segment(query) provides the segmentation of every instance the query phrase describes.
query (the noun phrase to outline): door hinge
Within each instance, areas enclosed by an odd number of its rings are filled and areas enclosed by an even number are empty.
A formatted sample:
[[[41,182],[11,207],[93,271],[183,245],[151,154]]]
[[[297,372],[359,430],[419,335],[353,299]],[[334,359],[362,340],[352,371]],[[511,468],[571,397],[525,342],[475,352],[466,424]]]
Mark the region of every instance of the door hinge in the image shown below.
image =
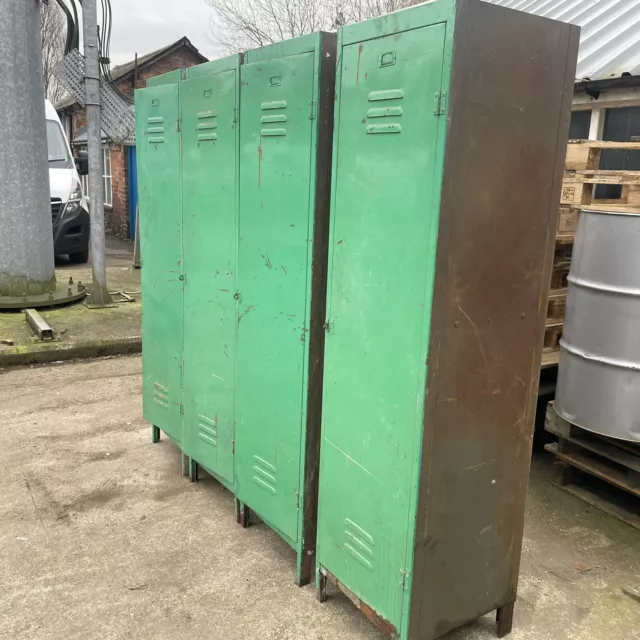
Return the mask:
[[[309,103],[309,119],[311,120],[315,119],[316,115],[316,102],[312,99]]]
[[[180,116],[177,121],[177,131],[180,132],[182,131],[182,119]]]
[[[326,333],[332,333],[334,328],[333,321],[328,320],[324,323],[323,328]]]
[[[403,591],[407,591],[409,590],[409,586],[410,572],[406,570],[401,570],[400,572],[401,576],[400,585]]]
[[[232,440],[232,453],[235,454],[235,440]]]
[[[299,510],[300,506],[300,492],[298,491],[295,492],[296,498],[296,509]]]
[[[184,406],[181,402],[179,407],[180,413],[180,415],[184,415]]]
[[[233,121],[234,123],[238,122],[238,108],[236,105],[233,109]]]
[[[447,91],[439,91],[435,93],[436,105],[434,111],[434,115],[437,116],[444,115],[446,112],[446,105]]]

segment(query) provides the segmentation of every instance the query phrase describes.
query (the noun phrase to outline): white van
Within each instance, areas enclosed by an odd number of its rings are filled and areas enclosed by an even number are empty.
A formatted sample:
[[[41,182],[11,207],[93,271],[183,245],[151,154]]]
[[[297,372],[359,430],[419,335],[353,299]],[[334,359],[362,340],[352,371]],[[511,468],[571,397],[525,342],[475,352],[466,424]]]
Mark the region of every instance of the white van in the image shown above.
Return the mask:
[[[89,234],[90,222],[87,203],[83,195],[78,169],[84,174],[87,172],[85,159],[80,160],[77,168],[68,142],[65,136],[58,116],[52,104],[45,100],[50,190],[54,245],[54,253],[58,255],[67,254],[72,263],[87,263],[89,254]]]

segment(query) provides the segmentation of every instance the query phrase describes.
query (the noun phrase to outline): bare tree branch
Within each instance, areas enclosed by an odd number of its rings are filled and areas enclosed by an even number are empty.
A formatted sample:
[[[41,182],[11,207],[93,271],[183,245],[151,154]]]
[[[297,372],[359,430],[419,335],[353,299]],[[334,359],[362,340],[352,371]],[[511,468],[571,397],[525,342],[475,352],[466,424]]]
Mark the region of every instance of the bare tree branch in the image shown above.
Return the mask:
[[[247,50],[320,30],[330,30],[343,25],[358,22],[416,4],[421,0],[221,0],[204,0],[212,8],[214,14],[211,20],[210,37],[213,43],[226,52],[233,53]]]
[[[63,12],[55,1],[51,0],[48,4],[42,4],[41,11],[41,29],[43,72],[46,97],[53,103],[59,101],[66,93],[65,89],[55,76],[52,69],[63,56],[66,36],[66,22]]]

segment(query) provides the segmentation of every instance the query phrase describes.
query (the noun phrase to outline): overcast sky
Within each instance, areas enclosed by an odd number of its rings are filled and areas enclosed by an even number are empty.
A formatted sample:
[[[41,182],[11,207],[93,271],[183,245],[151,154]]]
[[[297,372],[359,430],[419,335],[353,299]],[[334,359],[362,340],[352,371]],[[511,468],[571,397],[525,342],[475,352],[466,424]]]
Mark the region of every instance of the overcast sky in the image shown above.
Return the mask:
[[[114,66],[134,59],[136,51],[140,56],[165,46],[186,35],[197,49],[210,59],[216,55],[216,49],[208,37],[209,21],[213,10],[202,0],[111,0],[113,20],[111,43],[111,61]]]

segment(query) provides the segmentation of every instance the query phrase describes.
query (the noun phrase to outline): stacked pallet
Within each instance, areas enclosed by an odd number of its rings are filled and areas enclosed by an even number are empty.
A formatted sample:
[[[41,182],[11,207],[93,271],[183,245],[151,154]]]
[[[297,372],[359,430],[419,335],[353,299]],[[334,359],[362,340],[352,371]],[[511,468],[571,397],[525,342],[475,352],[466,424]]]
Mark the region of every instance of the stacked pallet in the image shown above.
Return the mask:
[[[640,444],[616,439],[587,431],[565,420],[556,413],[553,401],[547,405],[545,429],[557,437],[558,441],[545,445],[545,449],[555,455],[557,475],[556,484],[571,494],[633,526],[640,529]]]
[[[575,231],[580,211],[591,209],[625,212],[640,212],[640,171],[606,170],[599,169],[602,150],[631,150],[640,151],[640,142],[617,142],[585,140],[575,140],[568,143],[556,239],[554,259],[548,303],[547,316],[542,363],[542,368],[557,365],[559,356],[559,343],[563,328],[567,289],[567,278],[569,271]],[[596,184],[621,186],[621,196],[617,199],[598,199],[594,197]]]

